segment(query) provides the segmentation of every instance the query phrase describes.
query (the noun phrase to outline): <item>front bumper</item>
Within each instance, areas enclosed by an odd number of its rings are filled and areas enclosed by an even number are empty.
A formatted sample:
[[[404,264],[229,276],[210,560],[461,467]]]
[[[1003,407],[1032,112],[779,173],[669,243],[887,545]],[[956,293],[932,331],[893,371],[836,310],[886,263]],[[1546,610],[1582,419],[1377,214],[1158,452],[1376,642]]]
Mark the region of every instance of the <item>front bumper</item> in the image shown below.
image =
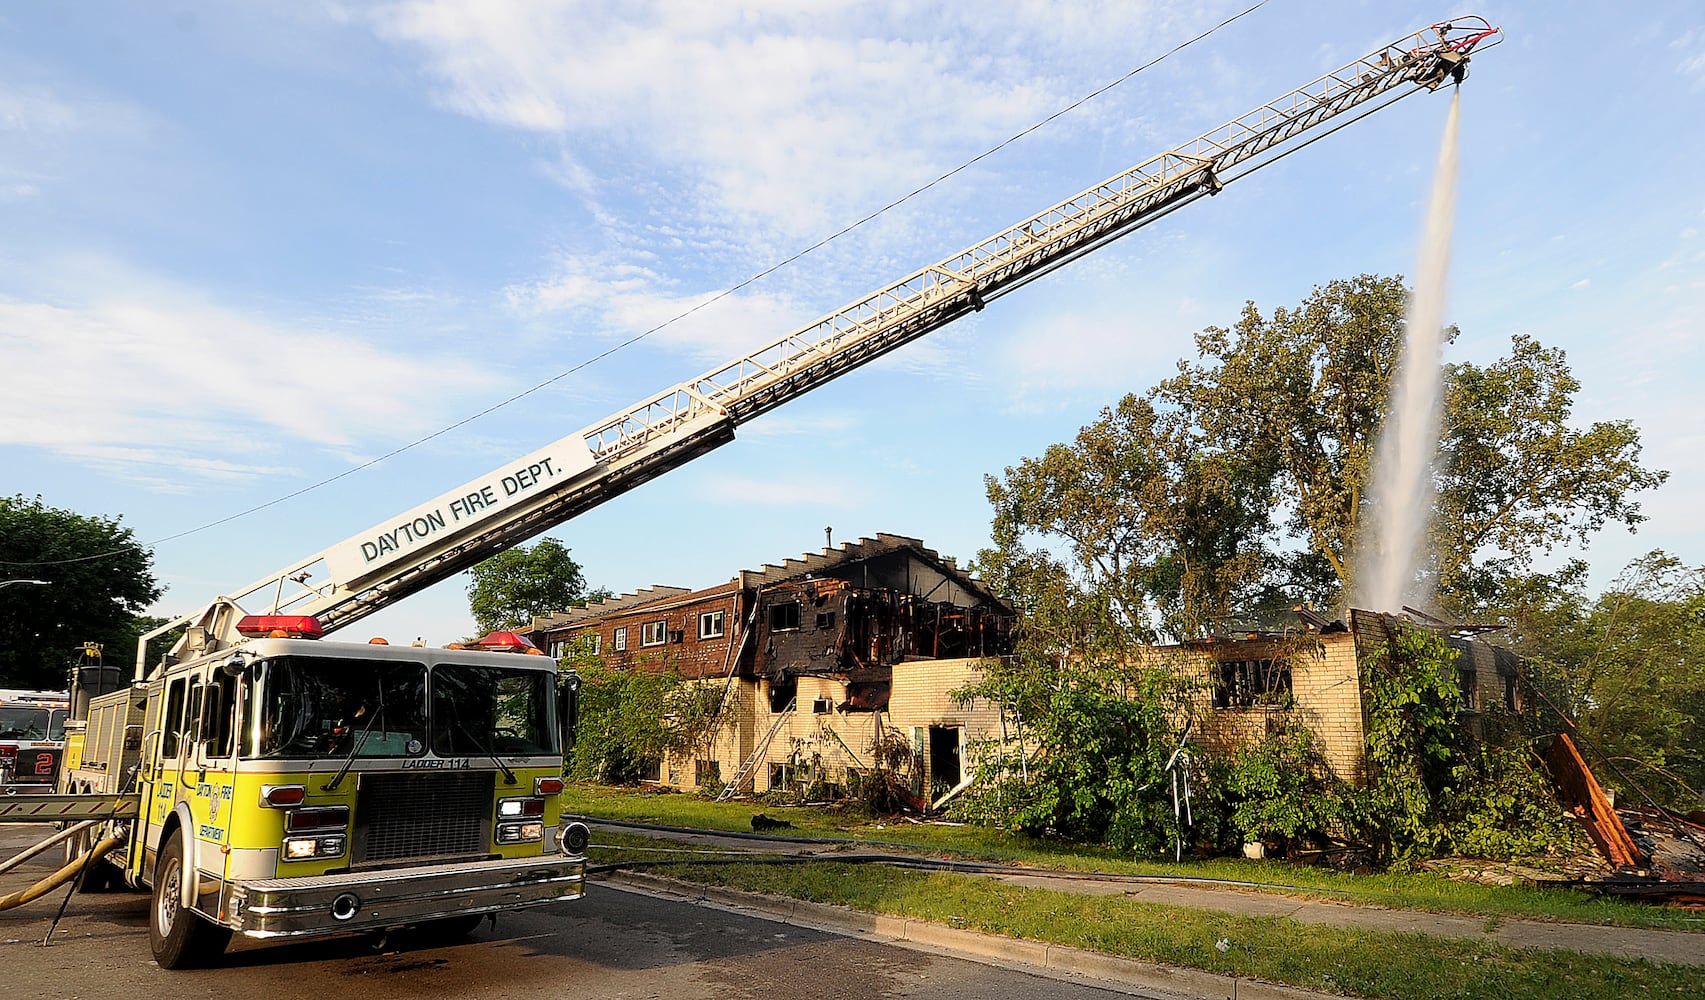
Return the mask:
[[[585,858],[555,855],[536,858],[442,865],[308,877],[238,881],[229,886],[221,922],[246,937],[263,938],[317,935],[386,928],[448,917],[491,912],[577,898],[584,894]]]

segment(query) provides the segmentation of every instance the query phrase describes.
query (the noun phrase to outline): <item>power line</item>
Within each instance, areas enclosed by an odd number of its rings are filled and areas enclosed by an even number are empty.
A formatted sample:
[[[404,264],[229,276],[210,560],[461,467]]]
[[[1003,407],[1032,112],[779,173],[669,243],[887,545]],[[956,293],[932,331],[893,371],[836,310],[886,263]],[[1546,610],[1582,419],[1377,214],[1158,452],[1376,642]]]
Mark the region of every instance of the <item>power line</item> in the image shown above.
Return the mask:
[[[147,549],[205,531],[306,495],[400,455],[517,402],[603,360],[782,270],[906,203],[1147,70],[1265,6],[1268,0],[1259,1],[1026,127],[976,155],[827,236],[644,331],[634,335],[550,377],[455,422],[345,470],[236,513],[146,543]],[[72,559],[36,563],[0,562],[12,566],[54,566],[104,559],[120,550]]]

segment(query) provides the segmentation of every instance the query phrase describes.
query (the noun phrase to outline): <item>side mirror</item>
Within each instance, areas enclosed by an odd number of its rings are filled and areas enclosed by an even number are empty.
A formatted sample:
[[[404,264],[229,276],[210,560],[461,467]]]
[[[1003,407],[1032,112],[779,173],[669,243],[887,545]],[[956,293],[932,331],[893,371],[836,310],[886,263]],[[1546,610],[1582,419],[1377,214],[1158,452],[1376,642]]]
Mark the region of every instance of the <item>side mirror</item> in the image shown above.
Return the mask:
[[[579,720],[579,698],[580,678],[575,674],[570,674],[562,680],[559,690],[558,707],[559,729],[562,735],[562,744],[565,752],[574,746],[577,739]]]

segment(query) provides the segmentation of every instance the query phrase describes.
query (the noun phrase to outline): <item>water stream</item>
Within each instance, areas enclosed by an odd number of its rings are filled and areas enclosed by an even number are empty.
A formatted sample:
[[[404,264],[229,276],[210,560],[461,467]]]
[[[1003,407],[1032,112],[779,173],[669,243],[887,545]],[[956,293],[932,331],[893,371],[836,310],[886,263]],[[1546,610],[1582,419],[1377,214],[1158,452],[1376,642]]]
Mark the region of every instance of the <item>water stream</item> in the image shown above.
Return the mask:
[[[1405,341],[1373,460],[1374,468],[1358,533],[1351,605],[1363,609],[1395,612],[1405,605],[1419,607],[1430,598],[1418,577],[1434,501],[1432,471],[1438,445],[1442,388],[1441,345],[1446,284],[1455,204],[1459,92],[1451,99],[1405,320]]]

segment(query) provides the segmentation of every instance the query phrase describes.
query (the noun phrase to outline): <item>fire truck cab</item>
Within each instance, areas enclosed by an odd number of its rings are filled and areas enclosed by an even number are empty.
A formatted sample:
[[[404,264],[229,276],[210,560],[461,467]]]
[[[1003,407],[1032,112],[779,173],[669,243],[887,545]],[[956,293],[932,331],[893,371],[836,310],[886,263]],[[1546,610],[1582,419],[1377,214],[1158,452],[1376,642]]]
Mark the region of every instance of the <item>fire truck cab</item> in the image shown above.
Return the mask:
[[[70,706],[68,692],[0,690],[0,794],[47,793],[53,790],[65,746],[64,733]]]
[[[124,853],[113,855],[127,883],[151,888],[150,939],[155,958],[166,969],[195,965],[217,956],[233,933],[253,938],[295,937],[426,924],[451,932],[469,932],[485,913],[577,897],[583,894],[585,827],[562,830],[559,821],[562,755],[573,728],[573,686],[560,695],[557,664],[511,633],[495,633],[478,646],[443,648],[321,641],[316,621],[306,616],[248,616],[238,628],[250,641],[162,667],[144,683],[92,700],[91,719],[140,714],[142,735],[134,766],[123,763],[124,741],[90,740],[80,764],[124,777],[141,801]]]

